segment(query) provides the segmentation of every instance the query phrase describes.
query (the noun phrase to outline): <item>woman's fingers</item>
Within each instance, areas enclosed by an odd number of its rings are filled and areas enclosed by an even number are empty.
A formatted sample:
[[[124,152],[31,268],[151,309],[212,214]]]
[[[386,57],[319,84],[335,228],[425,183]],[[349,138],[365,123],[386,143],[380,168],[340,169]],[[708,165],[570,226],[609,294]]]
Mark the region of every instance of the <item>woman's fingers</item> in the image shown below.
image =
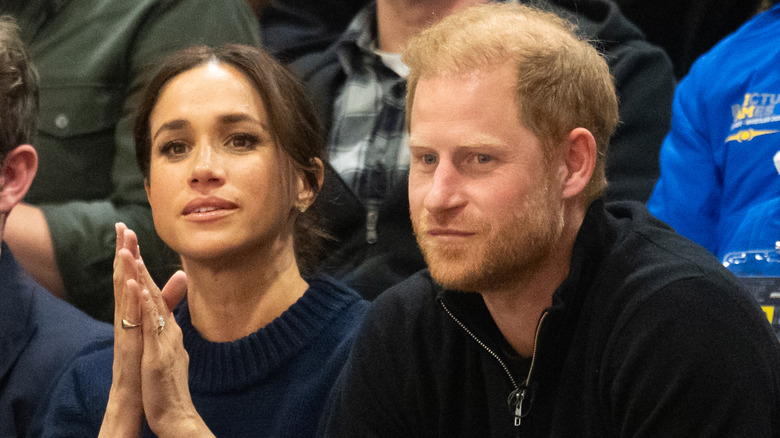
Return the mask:
[[[170,311],[162,298],[162,294],[159,290],[153,291],[145,289],[140,292],[140,305],[144,320],[144,342],[150,345],[144,347],[144,354],[151,354],[150,359],[154,360],[159,359],[161,350],[160,345],[162,344],[160,337],[167,328],[176,324],[171,309]]]
[[[124,248],[124,231],[127,227],[122,223],[116,223],[115,226],[116,234],[115,255],[113,263],[113,282],[115,306],[114,319],[115,325],[118,325],[121,319],[121,314],[119,306],[122,297],[122,293],[126,280],[125,267],[120,264],[122,260],[119,255],[120,250]]]
[[[112,383],[101,429],[101,436],[139,436],[143,415],[143,404],[140,396],[142,389],[141,367],[143,350],[142,325],[142,313],[139,300],[141,288],[139,284],[136,259],[140,257],[136,235],[122,223],[117,223],[115,227],[117,236],[115,249],[113,282],[115,303],[114,328],[114,351]]]
[[[149,425],[158,436],[181,436],[181,431],[184,426],[200,419],[192,403],[188,383],[188,375],[189,357],[183,345],[182,332],[160,294],[155,294],[145,290],[141,294],[141,308],[143,315],[143,336],[144,350],[142,364],[142,390],[144,411]]]
[[[135,260],[136,266],[136,270],[138,274],[139,281],[143,289],[150,291],[154,295],[160,295],[160,290],[154,281],[147,269],[142,259],[139,254]],[[172,310],[172,306],[170,309]]]
[[[115,309],[114,315],[115,331],[119,328],[138,323],[132,321],[127,315],[127,310],[123,307],[127,301],[124,296],[126,285],[129,280],[139,281],[139,275],[135,260],[140,258],[140,253],[135,233],[127,228],[125,224],[120,222],[115,224],[116,234],[116,243],[113,278]],[[137,304],[137,296],[132,299]],[[138,312],[133,312],[136,317]]]
[[[112,398],[121,400],[121,403],[131,403],[133,397],[138,398],[141,382],[141,360],[143,349],[141,327],[141,311],[138,297],[140,288],[137,279],[136,265],[133,253],[127,246],[137,246],[134,234],[119,222],[116,226],[117,235],[113,277],[115,304],[114,329],[114,354],[112,392]],[[135,403],[140,410],[140,403]]]
[[[167,309],[172,311],[184,297],[187,291],[187,275],[182,271],[180,270],[175,272],[163,288],[162,293],[162,298],[165,303]]]
[[[121,300],[116,306],[120,309],[119,319],[115,325],[114,358],[114,370],[115,374],[114,384],[117,384],[117,371],[124,378],[120,382],[127,385],[132,390],[136,391],[140,390],[140,374],[143,349],[142,326],[142,313],[138,298],[140,294],[140,286],[134,279],[128,279],[125,284]],[[125,256],[130,258],[129,252]]]
[[[128,249],[132,254],[135,259],[140,258],[140,251],[138,243],[137,236],[134,231],[126,228],[123,233],[123,240],[124,248]]]
[[[141,364],[143,349],[141,334],[141,325],[135,326],[135,322],[140,322],[140,309],[138,301],[138,283],[134,280],[127,280],[123,286],[124,291],[120,294],[121,300],[117,302],[117,319],[115,329],[114,352],[112,381],[105,413],[101,427],[100,436],[140,436],[143,413],[143,404],[139,397],[141,390]],[[118,268],[132,261],[132,255],[123,247],[117,254]]]
[[[141,312],[138,297],[140,286],[134,279],[127,279],[125,286],[125,291],[122,298],[123,302],[122,308],[123,312],[121,316],[120,326],[122,330],[126,331],[131,330],[135,330],[139,332],[142,324],[141,317]],[[140,332],[136,337],[140,340]]]
[[[125,224],[118,221],[115,225],[116,236],[115,251],[114,268],[116,268],[117,261],[116,256],[119,250],[123,247],[123,243],[124,231],[127,228]]]

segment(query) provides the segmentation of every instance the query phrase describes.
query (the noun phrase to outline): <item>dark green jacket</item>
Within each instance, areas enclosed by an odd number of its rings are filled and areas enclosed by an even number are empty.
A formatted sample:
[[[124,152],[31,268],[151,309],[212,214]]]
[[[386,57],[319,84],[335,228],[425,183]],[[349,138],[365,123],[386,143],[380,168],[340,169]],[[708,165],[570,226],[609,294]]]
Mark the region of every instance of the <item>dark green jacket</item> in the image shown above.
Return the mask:
[[[178,49],[197,44],[218,45],[229,42],[259,45],[259,25],[245,0],[13,0],[6,8],[17,17],[41,79],[39,130],[35,145],[40,157],[39,171],[25,201],[42,209],[50,228],[58,263],[70,301],[99,319],[111,320],[113,316],[112,267],[115,237],[114,223],[121,220],[138,233],[142,252],[148,266],[155,267],[158,282],[167,279],[173,268],[172,259],[155,233],[141,175],[136,165],[132,129],[135,108],[144,84],[163,57]]]

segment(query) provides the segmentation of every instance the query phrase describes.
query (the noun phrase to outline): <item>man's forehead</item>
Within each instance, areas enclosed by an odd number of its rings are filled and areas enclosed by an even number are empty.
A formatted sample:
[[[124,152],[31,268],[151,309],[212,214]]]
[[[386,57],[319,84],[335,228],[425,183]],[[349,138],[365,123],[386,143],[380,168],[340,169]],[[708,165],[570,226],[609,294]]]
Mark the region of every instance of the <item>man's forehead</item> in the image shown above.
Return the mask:
[[[491,147],[502,147],[506,146],[506,142],[496,136],[486,133],[477,133],[466,131],[460,133],[456,132],[452,133],[456,140],[448,142],[450,148],[464,150]],[[416,132],[412,131],[409,138],[409,148],[434,148],[442,146],[440,136],[435,132],[421,129]]]
[[[512,82],[517,78],[517,65],[513,62],[508,60],[503,62],[488,63],[464,69],[457,68],[453,69],[445,69],[428,72],[421,72],[418,80],[418,84],[423,83],[427,84],[431,82],[439,81],[444,82],[459,82],[465,85],[472,83],[480,83],[488,79],[508,79]]]

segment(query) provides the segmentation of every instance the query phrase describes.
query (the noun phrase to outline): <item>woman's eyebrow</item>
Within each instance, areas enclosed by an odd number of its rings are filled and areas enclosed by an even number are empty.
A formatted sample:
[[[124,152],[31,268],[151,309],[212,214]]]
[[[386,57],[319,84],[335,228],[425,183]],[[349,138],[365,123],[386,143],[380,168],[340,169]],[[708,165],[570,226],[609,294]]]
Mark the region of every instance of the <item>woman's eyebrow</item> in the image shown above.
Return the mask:
[[[232,113],[219,116],[218,121],[223,124],[233,124],[243,122],[251,122],[260,125],[265,129],[266,127],[265,123],[255,117],[249,115],[244,113]]]
[[[172,131],[179,130],[189,125],[189,121],[182,119],[176,119],[162,124],[154,134],[152,138],[153,140],[157,138],[162,132],[167,131]]]

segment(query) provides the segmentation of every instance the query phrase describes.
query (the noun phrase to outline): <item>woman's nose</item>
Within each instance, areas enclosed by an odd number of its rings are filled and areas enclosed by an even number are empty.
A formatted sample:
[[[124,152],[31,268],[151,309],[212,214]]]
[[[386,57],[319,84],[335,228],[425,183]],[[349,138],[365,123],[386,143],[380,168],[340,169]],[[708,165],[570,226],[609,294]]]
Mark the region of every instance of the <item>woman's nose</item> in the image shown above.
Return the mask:
[[[225,172],[218,154],[211,146],[201,146],[196,148],[193,157],[192,170],[190,179],[190,183],[196,185],[220,185],[224,182],[225,176]]]

